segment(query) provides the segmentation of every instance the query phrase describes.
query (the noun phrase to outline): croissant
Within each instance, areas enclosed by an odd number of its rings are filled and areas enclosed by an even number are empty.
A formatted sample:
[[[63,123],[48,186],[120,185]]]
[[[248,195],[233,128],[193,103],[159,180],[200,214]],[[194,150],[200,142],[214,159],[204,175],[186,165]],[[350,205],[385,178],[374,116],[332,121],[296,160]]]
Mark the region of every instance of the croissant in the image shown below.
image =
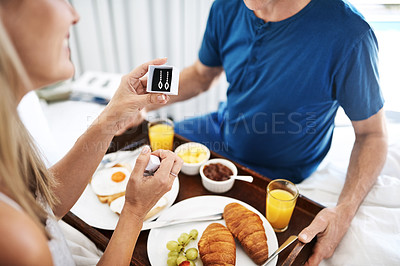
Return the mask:
[[[201,239],[199,240],[198,247],[200,255],[202,261],[204,266],[211,265],[222,265],[227,266],[231,265],[235,265],[236,259],[236,248],[234,239],[231,233],[226,227],[221,224],[217,223],[211,223],[206,229],[203,233]]]
[[[259,265],[263,263],[267,260],[268,256],[268,248],[267,239],[263,223],[259,216],[238,203],[232,203],[225,206],[223,215],[226,222],[227,227],[234,237],[238,239],[244,250],[247,254],[255,263]]]

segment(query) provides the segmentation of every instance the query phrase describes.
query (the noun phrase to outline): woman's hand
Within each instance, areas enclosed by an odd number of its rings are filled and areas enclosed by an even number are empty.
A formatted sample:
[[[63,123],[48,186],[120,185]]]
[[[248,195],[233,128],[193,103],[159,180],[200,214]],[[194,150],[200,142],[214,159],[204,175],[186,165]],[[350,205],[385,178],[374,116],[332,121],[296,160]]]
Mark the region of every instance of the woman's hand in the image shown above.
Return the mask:
[[[159,169],[155,172],[154,176],[143,176],[146,167],[149,161],[151,152],[149,146],[145,146],[142,151],[137,160],[133,171],[131,175],[126,189],[125,204],[115,230],[105,251],[98,265],[128,265],[131,259],[136,243],[138,237],[143,224],[144,217],[156,203],[167,191],[171,189],[175,176],[169,173],[178,174],[184,161],[171,151],[159,150],[152,153],[161,158],[161,163]]]
[[[135,114],[134,114],[129,118],[130,122],[127,121],[127,124],[121,127],[115,134],[117,136],[121,135],[126,132],[129,128],[135,127],[139,125],[146,119],[147,113],[146,109],[144,108],[138,112]]]
[[[124,209],[127,208],[137,216],[143,218],[164,194],[170,190],[175,178],[176,177],[170,173],[178,174],[184,161],[174,153],[166,150],[158,150],[152,153],[154,155],[160,157],[161,163],[159,168],[153,176],[142,176],[150,158],[150,148],[146,145],[142,150],[142,151],[137,160],[135,166],[128,183],[125,197],[126,197]]]
[[[161,65],[166,63],[166,58],[156,59],[143,64],[133,70],[128,74],[122,77],[120,85],[115,94],[101,115],[101,119],[107,121],[107,129],[109,134],[121,134],[128,128],[140,124],[144,119],[142,111],[144,107],[150,104],[158,104],[162,105],[167,103],[169,99],[168,95],[160,94],[146,94],[147,78],[143,76],[148,72],[148,65]]]

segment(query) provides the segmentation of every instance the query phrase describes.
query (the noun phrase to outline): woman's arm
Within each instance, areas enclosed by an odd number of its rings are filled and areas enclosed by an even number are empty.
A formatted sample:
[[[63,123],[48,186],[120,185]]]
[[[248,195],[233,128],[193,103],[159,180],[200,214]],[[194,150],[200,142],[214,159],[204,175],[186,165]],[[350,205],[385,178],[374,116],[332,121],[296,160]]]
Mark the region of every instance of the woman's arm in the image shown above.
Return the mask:
[[[146,84],[144,76],[147,73],[148,65],[158,65],[166,63],[166,59],[156,59],[140,66],[127,75],[122,78],[120,86],[112,99],[98,118],[78,140],[66,156],[53,166],[50,170],[52,172],[59,184],[53,189],[60,200],[60,204],[54,207],[53,210],[56,216],[61,218],[66,214],[75,203],[82,193],[107,150],[112,139],[116,133],[124,129],[126,125],[131,124],[135,118],[144,107],[149,104],[165,104],[169,98],[164,95],[158,94],[148,94],[138,95],[146,91]]]
[[[126,194],[126,201],[116,228],[104,253],[98,265],[129,265],[137,239],[143,224],[144,217],[148,212],[165,193],[171,189],[175,177],[169,173],[177,174],[179,172],[183,162],[179,157],[172,152],[168,151],[159,150],[153,153],[161,158],[161,163],[160,167],[154,176],[144,177],[143,173],[150,157],[150,148],[147,146],[142,149],[141,155],[138,158],[128,184]]]

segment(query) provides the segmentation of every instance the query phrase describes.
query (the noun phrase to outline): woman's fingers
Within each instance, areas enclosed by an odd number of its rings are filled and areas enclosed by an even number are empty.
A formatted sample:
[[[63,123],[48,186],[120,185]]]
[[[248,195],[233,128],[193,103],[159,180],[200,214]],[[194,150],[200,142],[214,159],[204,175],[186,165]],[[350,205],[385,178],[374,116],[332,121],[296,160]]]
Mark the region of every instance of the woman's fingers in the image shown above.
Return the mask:
[[[160,59],[155,59],[151,61],[145,63],[139,66],[134,69],[129,73],[123,77],[123,83],[124,81],[128,83],[130,89],[134,92],[136,92],[136,90],[143,91],[143,83],[141,79],[148,71],[148,66],[151,65],[161,65],[166,63],[168,59],[164,58],[158,58]]]
[[[175,153],[172,153],[174,152],[167,150],[159,149],[157,150],[152,152],[152,154],[157,156],[162,160],[175,155]]]
[[[150,93],[152,94],[136,95],[135,98],[135,106],[140,110],[147,106],[147,105],[154,104],[166,104],[169,100],[171,98],[166,95],[162,94],[156,94]]]
[[[179,173],[183,164],[183,160],[178,156],[176,156],[175,159],[174,163],[172,167],[171,172],[176,175]],[[175,177],[174,175],[171,176]]]
[[[136,162],[135,167],[132,173],[131,179],[128,184],[126,196],[126,202],[137,208],[139,213],[147,213],[151,208],[159,199],[163,195],[171,188],[175,177],[169,173],[172,173],[176,174],[179,172],[182,163],[175,153],[165,150],[159,150],[152,153],[161,158],[161,163],[159,168],[156,172],[154,176],[150,176],[146,178],[137,178],[142,177],[149,160],[151,154],[149,146],[145,146],[142,150]]]
[[[146,145],[146,146],[143,147],[141,152],[139,156],[136,161],[135,166],[134,168],[131,176],[138,176],[142,177],[146,167],[149,161],[150,157],[150,147]]]
[[[146,93],[147,83],[148,77],[146,76],[142,77],[144,78],[140,78],[139,82],[139,86],[136,88],[135,89],[137,94],[142,95],[140,94],[144,94]]]
[[[159,169],[158,168],[157,173],[159,173],[163,175],[168,175],[168,177],[170,173],[174,164],[174,158],[171,156],[167,156],[167,157],[161,160],[161,163]]]
[[[161,164],[159,170],[156,172],[160,172],[160,174],[167,174],[174,180],[175,176],[170,174],[171,172],[176,175],[180,172],[181,167],[183,163],[183,161],[181,158],[171,151],[163,150],[158,150],[154,152],[153,153],[153,154],[161,158]]]
[[[131,78],[135,79],[139,79],[141,78],[147,73],[149,64],[150,65],[162,65],[166,63],[167,62],[167,58],[158,58],[145,63],[144,63],[138,67],[137,67],[131,71],[128,75]]]

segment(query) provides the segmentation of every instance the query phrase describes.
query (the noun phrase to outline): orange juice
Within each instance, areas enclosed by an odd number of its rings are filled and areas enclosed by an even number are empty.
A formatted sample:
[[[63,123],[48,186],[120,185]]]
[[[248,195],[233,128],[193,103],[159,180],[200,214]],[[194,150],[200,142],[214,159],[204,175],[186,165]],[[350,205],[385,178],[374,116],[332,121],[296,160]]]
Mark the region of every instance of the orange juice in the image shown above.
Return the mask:
[[[296,201],[296,196],[289,192],[285,190],[281,189],[275,189],[268,192],[266,206],[266,215],[268,220],[271,224],[274,229],[280,229],[285,230],[289,223]]]
[[[166,124],[160,123],[149,127],[149,138],[151,147],[153,151],[160,149],[172,150],[173,148],[174,130],[173,126]]]

